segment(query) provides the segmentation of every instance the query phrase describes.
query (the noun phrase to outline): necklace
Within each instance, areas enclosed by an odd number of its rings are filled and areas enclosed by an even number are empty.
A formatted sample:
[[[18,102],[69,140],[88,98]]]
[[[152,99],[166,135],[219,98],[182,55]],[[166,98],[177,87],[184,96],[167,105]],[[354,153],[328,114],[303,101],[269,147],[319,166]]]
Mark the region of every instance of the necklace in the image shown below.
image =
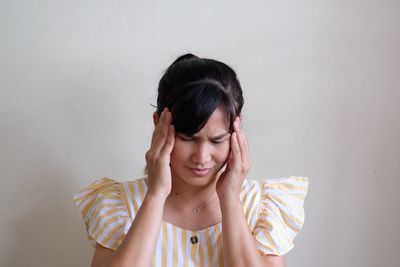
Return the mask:
[[[192,212],[196,214],[200,212],[200,209],[206,205],[212,198],[214,195],[214,193],[213,193],[210,198],[198,207],[190,210],[192,211]],[[176,196],[179,194],[176,192],[174,192],[174,196]]]

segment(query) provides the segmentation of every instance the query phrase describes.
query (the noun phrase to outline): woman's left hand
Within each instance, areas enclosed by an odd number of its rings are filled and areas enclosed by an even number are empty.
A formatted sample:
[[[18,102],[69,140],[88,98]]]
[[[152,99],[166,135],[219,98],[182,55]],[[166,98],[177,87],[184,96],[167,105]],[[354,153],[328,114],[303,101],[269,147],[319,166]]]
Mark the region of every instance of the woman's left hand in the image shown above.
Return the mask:
[[[242,185],[251,167],[249,155],[248,143],[243,131],[240,126],[240,120],[238,116],[234,122],[234,131],[231,135],[230,140],[230,152],[227,161],[226,169],[224,171],[219,177],[216,185],[216,189],[220,202],[226,200],[234,199],[238,199],[242,188]]]

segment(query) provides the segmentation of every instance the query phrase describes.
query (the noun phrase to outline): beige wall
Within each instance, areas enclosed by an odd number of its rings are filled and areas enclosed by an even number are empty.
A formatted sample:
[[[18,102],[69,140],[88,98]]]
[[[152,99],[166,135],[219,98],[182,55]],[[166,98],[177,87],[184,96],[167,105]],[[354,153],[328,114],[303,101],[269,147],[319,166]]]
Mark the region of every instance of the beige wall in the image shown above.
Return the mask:
[[[399,215],[400,156],[400,1],[394,1],[166,1],[66,1],[20,1],[8,0],[0,2],[0,178],[0,266],[89,266],[92,250],[85,236],[83,221],[72,202],[72,194],[95,179],[106,176],[121,180],[135,179],[141,174],[152,128],[151,118],[157,85],[164,69],[180,54],[190,52],[229,63],[237,71],[245,93],[245,130],[250,140],[253,168],[249,178],[257,179],[290,175],[309,176],[310,188],[306,201],[306,221],[303,230],[295,241],[295,248],[287,254],[288,265],[298,267],[397,266],[400,247]]]

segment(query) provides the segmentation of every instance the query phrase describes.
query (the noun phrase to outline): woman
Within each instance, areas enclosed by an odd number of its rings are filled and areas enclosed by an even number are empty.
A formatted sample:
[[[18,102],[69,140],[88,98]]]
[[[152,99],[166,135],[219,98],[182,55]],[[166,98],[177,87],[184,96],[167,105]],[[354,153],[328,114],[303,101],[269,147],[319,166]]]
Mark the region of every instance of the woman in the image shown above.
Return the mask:
[[[190,53],[178,58],[166,71],[159,83],[157,103],[157,111],[153,113],[154,129],[151,145],[145,156],[147,164],[145,177],[131,182],[120,182],[107,178],[98,180],[73,197],[84,218],[89,239],[96,245],[92,267],[109,266],[265,266],[285,266],[284,256],[293,246],[293,240],[302,227],[304,220],[303,204],[308,184],[308,178],[296,176],[285,177],[278,179],[246,180],[250,165],[248,143],[241,127],[241,112],[244,101],[240,84],[234,71],[224,63],[212,59],[198,58]]]

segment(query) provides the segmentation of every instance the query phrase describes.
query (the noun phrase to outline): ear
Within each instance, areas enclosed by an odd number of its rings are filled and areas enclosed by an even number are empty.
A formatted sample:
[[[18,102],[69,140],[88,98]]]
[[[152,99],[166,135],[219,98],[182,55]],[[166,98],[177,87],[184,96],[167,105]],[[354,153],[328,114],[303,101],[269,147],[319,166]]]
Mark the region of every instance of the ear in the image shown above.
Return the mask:
[[[154,112],[153,115],[153,121],[155,127],[157,125],[159,120],[159,116],[157,112]]]

